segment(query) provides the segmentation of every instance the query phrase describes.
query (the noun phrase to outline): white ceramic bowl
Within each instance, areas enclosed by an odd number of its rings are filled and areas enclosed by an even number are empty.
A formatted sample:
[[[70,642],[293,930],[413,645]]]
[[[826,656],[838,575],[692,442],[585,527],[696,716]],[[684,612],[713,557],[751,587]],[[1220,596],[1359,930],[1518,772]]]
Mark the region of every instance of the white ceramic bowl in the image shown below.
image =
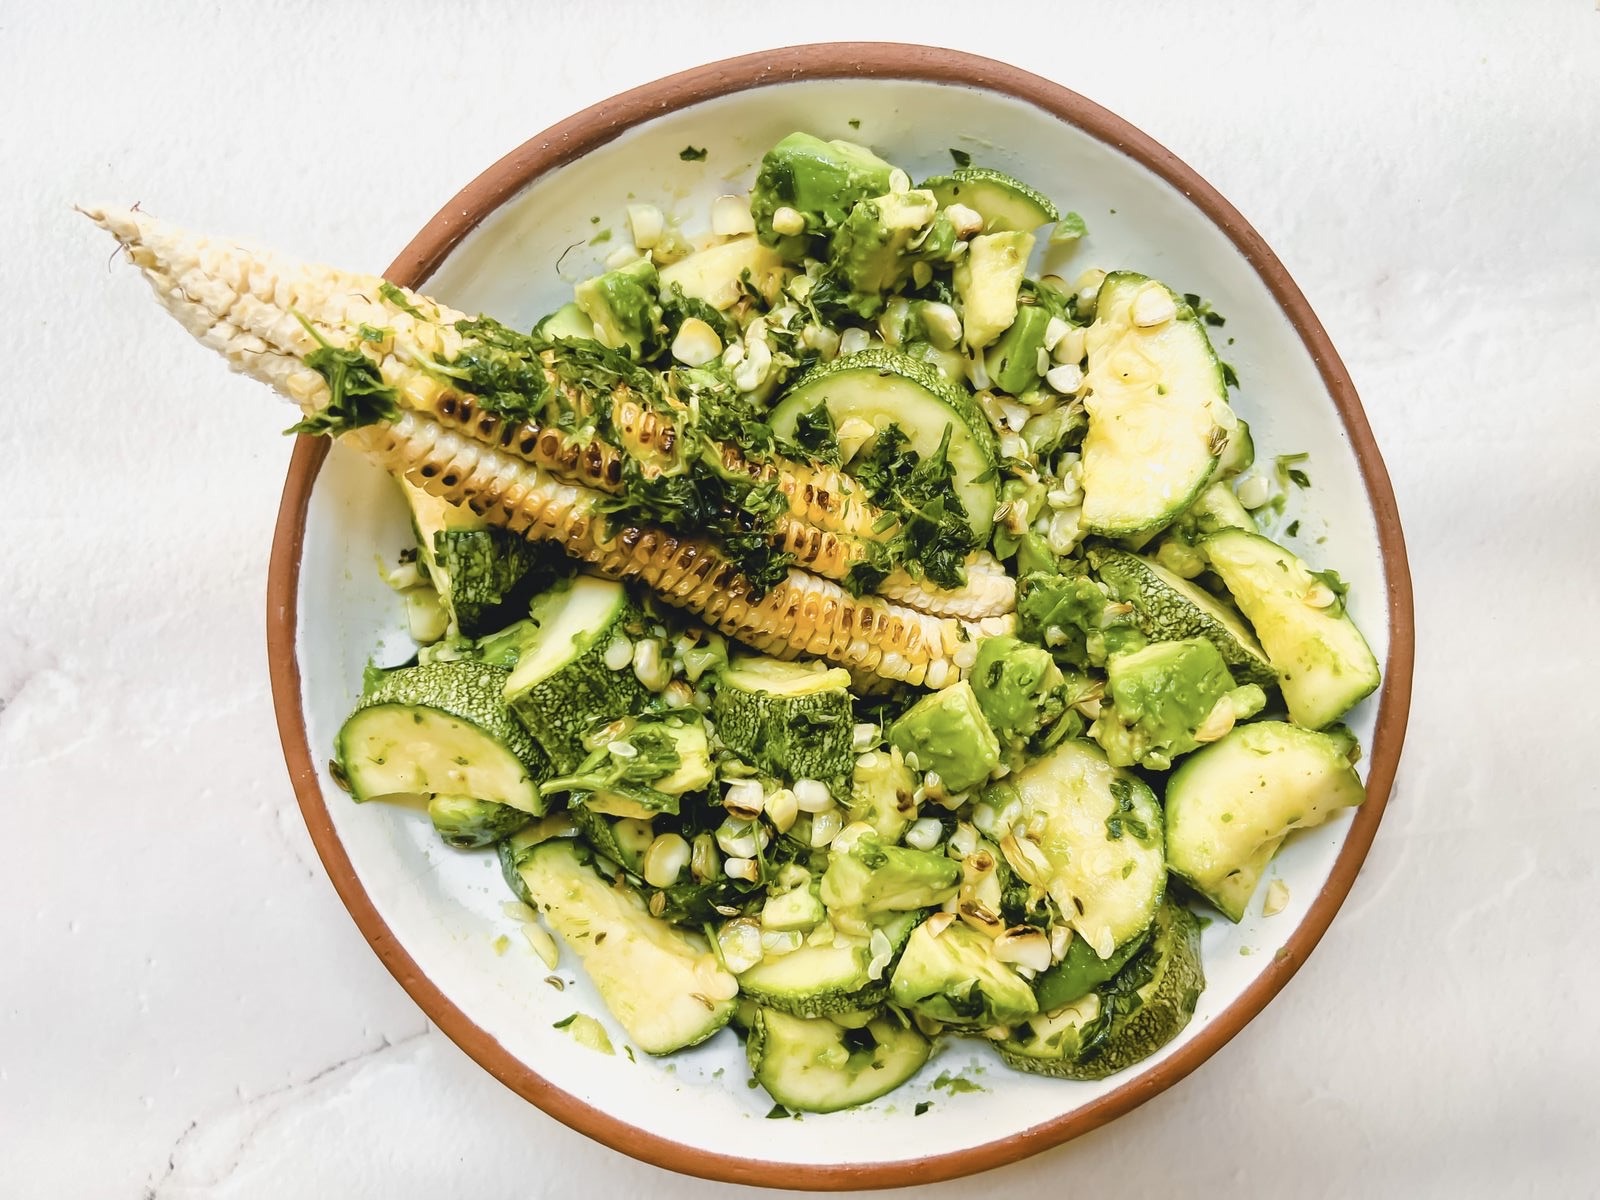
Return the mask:
[[[952,145],[1027,180],[1087,219],[1090,233],[1071,266],[1130,267],[1207,296],[1228,319],[1225,354],[1245,381],[1235,406],[1251,422],[1260,455],[1309,450],[1312,490],[1291,497],[1301,551],[1316,565],[1335,565],[1352,587],[1351,611],[1387,668],[1384,689],[1350,714],[1367,752],[1368,804],[1289,841],[1272,868],[1289,886],[1288,910],[1264,920],[1257,903],[1238,927],[1215,919],[1203,935],[1208,983],[1189,1029],[1151,1060],[1101,1083],[1060,1082],[1013,1073],[976,1040],[949,1040],[912,1083],[861,1110],[794,1121],[767,1121],[770,1098],[749,1086],[742,1048],[731,1031],[667,1060],[598,1056],[551,1026],[577,1009],[601,1016],[618,1048],[627,1042],[568,953],[557,972],[567,986],[558,992],[500,907],[509,896],[493,854],[450,851],[415,812],[352,804],[325,773],[334,734],[356,700],[368,655],[398,663],[410,653],[400,603],[374,569],[375,554],[391,559],[410,539],[403,503],[389,479],[355,455],[307,438],[295,451],[274,553],[270,627],[275,694],[290,770],[313,836],[340,894],[384,961],[439,1026],[509,1086],[578,1129],[626,1152],[680,1171],[770,1185],[830,1187],[886,1185],[948,1177],[1018,1158],[1111,1119],[1179,1079],[1235,1033],[1285,982],[1320,936],[1349,887],[1377,824],[1399,754],[1409,694],[1412,631],[1408,575],[1391,491],[1352,387],[1320,326],[1276,259],[1237,213],[1190,170],[1125,123],[1060,87],[995,62],[913,46],[840,45],[799,48],[712,65],[621,95],[535,138],[467,187],[397,260],[389,275],[458,307],[524,327],[563,301],[617,243],[589,244],[602,228],[625,238],[628,196],[654,201],[702,229],[714,195],[746,189],[763,150],[794,128],[865,141],[917,177],[949,169]],[[954,1095],[930,1086],[946,1070],[975,1081],[983,1090]],[[708,150],[703,163],[679,159],[687,144]]]

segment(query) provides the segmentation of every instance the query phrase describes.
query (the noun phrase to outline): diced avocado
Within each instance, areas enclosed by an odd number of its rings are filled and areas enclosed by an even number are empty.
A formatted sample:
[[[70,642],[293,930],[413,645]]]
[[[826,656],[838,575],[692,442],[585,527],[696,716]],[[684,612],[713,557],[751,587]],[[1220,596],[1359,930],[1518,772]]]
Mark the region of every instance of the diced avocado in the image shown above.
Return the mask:
[[[466,659],[396,669],[377,676],[335,739],[335,763],[355,800],[362,801],[396,795],[461,796],[506,805],[536,816],[546,807],[537,783],[551,772],[548,757],[510,715],[500,694],[508,675],[504,670]]]
[[[1289,832],[1318,825],[1339,809],[1361,804],[1365,789],[1350,763],[1346,738],[1304,730],[1284,722],[1262,721],[1238,727],[1220,740],[1190,756],[1173,774],[1166,791],[1165,817],[1170,868],[1234,922],[1240,920],[1266,866]]]
[[[1102,959],[1147,927],[1164,893],[1166,878],[1161,810],[1151,789],[1134,774],[1111,766],[1096,744],[1070,739],[988,789],[984,799],[997,810],[1017,800],[1030,836],[1008,847],[1009,834],[1000,843],[1009,863],[1026,883],[1046,889],[1067,922]]]
[[[955,386],[935,368],[904,353],[878,347],[839,357],[806,373],[772,411],[769,420],[775,434],[792,439],[801,416],[824,404],[837,429],[853,418],[867,423],[876,435],[895,425],[908,440],[908,447],[924,459],[936,454],[948,428],[947,454],[955,489],[978,541],[986,541],[993,526],[999,458],[998,443],[992,426],[964,386]]]
[[[661,292],[668,295],[675,286],[687,297],[704,302],[721,311],[730,310],[740,299],[748,282],[769,304],[777,298],[784,276],[784,265],[778,254],[751,233],[699,251],[659,270]]]
[[[1019,307],[1015,319],[1007,330],[987,352],[985,360],[987,371],[994,386],[1013,395],[1021,395],[1037,385],[1041,377],[1038,360],[1044,349],[1045,333],[1050,317],[1048,311],[1036,304]]]
[[[917,805],[915,797],[916,779],[898,749],[887,747],[856,758],[847,805],[853,821],[862,821],[872,826],[884,842],[897,842],[916,815]]]
[[[751,208],[762,242],[779,248],[785,258],[796,261],[843,222],[853,205],[859,200],[888,193],[892,166],[865,147],[843,140],[825,141],[807,133],[797,132],[784,137],[763,158],[753,190]],[[803,233],[781,233],[773,228],[773,216],[781,208],[794,209],[805,221]]]
[[[848,305],[860,317],[873,317],[882,311],[890,296],[910,279],[914,263],[944,261],[957,240],[950,221],[938,213],[937,202],[929,191],[907,191],[858,200],[834,235],[829,250],[829,266],[850,290]]]
[[[958,920],[934,934],[926,921],[913,931],[890,982],[890,997],[895,1005],[924,1016],[958,1026],[977,1028],[1014,1024],[1038,1011],[1031,987],[1012,966],[995,958],[991,939]]]
[[[1014,1069],[1061,1078],[1099,1080],[1144,1060],[1175,1038],[1188,1025],[1205,984],[1201,959],[1199,923],[1191,913],[1168,900],[1157,912],[1150,937],[1116,975],[1091,993],[1059,1009],[1028,1019],[997,1045],[1003,1060]]]
[[[1147,929],[1116,947],[1110,957],[1102,959],[1084,939],[1074,937],[1063,958],[1035,978],[1034,989],[1041,1011],[1050,1013],[1081,998],[1112,977],[1140,950],[1148,939],[1151,930]]]
[[[1257,533],[1232,528],[1207,537],[1199,546],[1253,626],[1278,679],[1292,721],[1312,730],[1328,725],[1377,688],[1381,679],[1379,666],[1363,636],[1347,614],[1339,580],[1312,572],[1302,559]]]
[[[761,1004],[795,1016],[829,1016],[839,1020],[848,1014],[875,1009],[888,995],[888,974],[921,914],[913,912],[891,915],[859,936],[825,928],[807,939],[800,947],[783,955],[768,955],[739,976],[740,991]],[[887,955],[883,956],[882,945],[887,941]]]
[[[567,302],[535,324],[533,332],[536,337],[552,340],[577,340],[596,339],[595,321],[576,302]]]
[[[1278,679],[1268,657],[1238,612],[1193,584],[1147,558],[1108,548],[1091,549],[1088,559],[1098,578],[1115,600],[1132,605],[1137,627],[1153,641],[1167,641],[1202,636],[1217,648],[1237,681],[1273,687]]]
[[[816,927],[825,918],[826,913],[818,896],[808,887],[800,887],[787,892],[771,896],[764,903],[760,918],[763,929],[777,932],[808,931]]]
[[[1014,231],[1029,232],[1060,219],[1060,213],[1052,202],[1040,192],[1010,175],[989,168],[968,167],[954,169],[949,175],[932,178],[920,185],[936,194],[941,207],[959,203],[976,211],[984,219],[983,232]]]
[[[983,783],[999,764],[999,743],[982,712],[970,682],[963,680],[954,685],[924,696],[891,726],[888,735],[890,743],[900,749],[909,762],[914,754],[916,770],[937,773],[945,789],[951,793],[964,792]]]
[[[586,853],[571,839],[541,842],[524,857],[518,871],[534,906],[580,960],[609,1010],[637,1045],[649,1054],[665,1054],[705,1040],[728,1022],[735,1008],[737,979],[723,969],[701,939],[649,914],[640,895],[631,888],[617,887],[596,872]]]
[[[1034,239],[1031,233],[1009,231],[977,235],[969,241],[967,253],[958,261],[953,273],[954,289],[961,303],[965,345],[976,352],[988,346],[1013,323],[1017,315],[1019,293]]]
[[[1015,750],[1060,720],[1066,708],[1065,676],[1048,651],[1009,636],[984,638],[979,644],[977,656],[968,679],[981,712],[1000,742]]]
[[[1137,648],[1146,642],[1131,613],[1111,604],[1107,594],[1095,580],[1075,568],[1071,572],[1035,571],[1019,579],[1017,602],[1020,636],[1045,647],[1063,664],[1077,668],[1103,665],[1108,655]]]
[[[627,350],[635,360],[648,359],[659,350],[662,319],[662,310],[659,298],[660,281],[655,267],[647,258],[639,260],[581,283],[576,288],[576,304],[594,323],[595,337],[608,347]]]
[[[1094,323],[1088,328],[1084,402],[1090,423],[1082,449],[1083,524],[1090,532],[1108,537],[1127,537],[1164,526],[1184,510],[1209,480],[1236,420],[1229,405],[1222,370],[1199,318],[1183,299],[1159,282],[1128,271],[1108,275],[1099,290]]]
[[[797,1112],[828,1113],[864,1104],[899,1087],[918,1071],[931,1053],[931,1043],[915,1028],[891,1015],[877,1016],[859,1026],[849,1028],[825,1017],[803,1018],[763,1008],[754,1015],[746,1048],[752,1074],[776,1101]]]
[[[427,811],[434,828],[446,843],[457,848],[470,849],[488,846],[520,830],[533,819],[532,814],[510,806],[465,796],[435,795],[428,801]]]
[[[1111,656],[1107,663],[1107,688],[1113,704],[1103,712],[1090,731],[1114,766],[1140,766],[1154,770],[1167,770],[1176,758],[1197,748],[1203,740],[1213,740],[1236,722],[1257,714],[1265,705],[1265,694],[1256,684],[1237,689],[1218,650],[1206,639],[1193,638],[1176,641],[1158,642],[1138,650]],[[1215,726],[1219,732],[1204,737],[1207,726]]]
[[[958,863],[942,854],[888,844],[863,826],[856,836],[839,835],[830,849],[827,868],[821,879],[820,897],[836,927],[861,936],[870,932],[870,926],[885,914],[908,912],[938,906],[955,895],[962,874]]]

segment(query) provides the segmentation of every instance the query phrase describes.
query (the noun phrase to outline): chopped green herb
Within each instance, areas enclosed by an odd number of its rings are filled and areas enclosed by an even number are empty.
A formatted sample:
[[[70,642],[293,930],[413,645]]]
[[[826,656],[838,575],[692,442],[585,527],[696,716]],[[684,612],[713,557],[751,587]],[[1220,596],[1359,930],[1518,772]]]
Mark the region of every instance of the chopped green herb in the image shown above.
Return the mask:
[[[1056,224],[1049,239],[1052,244],[1075,242],[1088,234],[1085,219],[1076,211],[1065,213]]]
[[[696,161],[705,161],[707,157],[707,149],[703,147],[697,147],[689,145],[679,152],[679,159],[686,162]]]
[[[859,130],[862,121],[858,118],[851,118],[846,122],[852,130]]]
[[[402,290],[387,280],[379,284],[379,292],[389,303],[415,317],[422,318],[423,314],[408,300]]]
[[[1221,362],[1220,364],[1225,385],[1230,388],[1235,389],[1241,388],[1239,378],[1233,366],[1229,363],[1225,362]]]
[[[1287,536],[1294,537],[1298,535],[1301,522],[1297,519],[1289,524],[1286,529]]]
[[[766,1119],[788,1119],[796,1115],[781,1104],[774,1104],[766,1115]]]
[[[323,376],[329,390],[329,400],[321,409],[289,427],[285,432],[335,436],[368,425],[393,421],[399,416],[398,395],[394,388],[384,383],[377,366],[358,349],[340,349],[332,346],[302,315],[295,313],[302,325],[318,343],[318,347],[305,356],[305,364]]]
[[[971,166],[972,162],[972,157],[970,153],[956,148],[950,148],[949,153],[954,163],[957,168],[966,168]]]
[[[920,1101],[914,1107],[914,1116],[919,1116],[923,1115],[933,1107],[932,1101]]]

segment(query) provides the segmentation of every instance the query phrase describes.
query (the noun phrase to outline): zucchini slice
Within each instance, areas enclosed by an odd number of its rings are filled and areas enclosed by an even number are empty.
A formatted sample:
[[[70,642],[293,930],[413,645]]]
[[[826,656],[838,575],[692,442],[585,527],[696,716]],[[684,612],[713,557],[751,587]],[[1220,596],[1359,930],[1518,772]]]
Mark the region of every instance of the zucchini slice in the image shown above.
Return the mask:
[[[472,510],[439,499],[410,483],[401,484],[411,510],[420,560],[453,625],[468,637],[485,631],[483,627],[494,609],[510,598],[540,558],[535,545],[508,531],[491,527]]]
[[[1277,673],[1285,702],[1295,723],[1315,730],[1330,724],[1380,685],[1380,667],[1361,633],[1346,613],[1342,597],[1294,554],[1256,533],[1230,528],[1202,540],[1200,548],[1256,630],[1267,657]]]
[[[746,1050],[753,1076],[776,1101],[797,1112],[826,1113],[854,1107],[887,1094],[914,1076],[930,1056],[931,1044],[917,1029],[889,1015],[878,1016],[857,1027],[847,1028],[827,1018],[803,1018],[768,1009],[758,1009],[752,1020]]]
[[[871,975],[872,950],[868,938],[836,934],[832,940],[814,944],[807,943],[785,955],[765,958],[738,977],[741,992],[765,1007],[798,1017],[828,1016],[877,1007],[888,995],[890,970],[911,935],[920,915],[913,912],[886,922],[881,927],[890,942],[892,958],[875,979]]]
[[[1114,599],[1132,605],[1138,630],[1153,641],[1175,641],[1195,637],[1204,638],[1217,648],[1237,681],[1271,688],[1279,679],[1264,650],[1239,614],[1192,583],[1145,557],[1110,548],[1096,548],[1089,551],[1089,562],[1096,575]]]
[[[735,656],[718,676],[711,709],[718,735],[725,746],[763,771],[789,779],[812,779],[824,782],[841,798],[846,794],[855,762],[853,750],[853,716],[849,673],[842,668],[827,668],[820,662],[794,663],[753,655]]]
[[[1183,512],[1209,480],[1237,420],[1228,405],[1222,370],[1199,319],[1183,299],[1159,282],[1129,271],[1108,275],[1099,290],[1095,319],[1086,336],[1088,366],[1084,399],[1089,425],[1082,449],[1083,525],[1089,532],[1108,537],[1127,537],[1161,527]],[[1147,311],[1164,307],[1175,315],[1151,324]]]
[[[799,417],[821,404],[827,407],[836,428],[851,419],[866,421],[876,433],[893,424],[908,438],[908,447],[925,458],[937,451],[946,429],[950,429],[949,455],[955,490],[980,541],[988,538],[996,505],[998,441],[987,419],[972,399],[929,364],[895,351],[879,348],[840,357],[809,372],[793,386],[771,414],[772,430],[781,437],[793,437]]]
[[[534,906],[582,962],[608,1009],[640,1049],[657,1056],[702,1042],[727,1024],[735,1008],[738,981],[721,967],[703,940],[649,914],[641,897],[631,887],[615,885],[597,873],[590,857],[570,838],[541,843],[523,856],[517,871]]]
[[[931,178],[919,186],[933,192],[942,208],[958,202],[979,213],[984,219],[983,232],[1009,231],[1030,232],[1060,219],[1060,212],[1049,199],[1037,190],[1010,175],[988,168],[971,167],[954,169],[950,174]]]
[[[468,797],[539,815],[546,809],[537,784],[551,772],[547,756],[509,714],[501,695],[508,675],[503,670],[468,659],[403,668],[384,673],[363,697],[336,737],[334,759],[358,802],[399,794]]]
[[[1019,840],[1009,833],[1000,843],[1008,862],[1026,882],[1046,889],[1073,930],[1103,959],[1148,927],[1164,895],[1167,872],[1161,810],[1151,789],[1135,775],[1111,766],[1101,748],[1084,740],[1068,740],[990,789],[985,798],[995,807],[1019,799],[1023,824],[1043,823],[1039,837]]]
[[[581,575],[534,600],[532,608],[533,633],[521,649],[514,668],[505,681],[504,696],[511,711],[545,749],[559,773],[571,772],[587,755],[581,735],[597,723],[638,712],[648,695],[628,665],[614,671],[606,663],[607,652],[616,640],[629,640],[643,628],[643,619],[619,583]]]
[[[1063,1008],[1029,1019],[998,1045],[1002,1059],[1011,1067],[1026,1072],[1076,1080],[1099,1080],[1149,1057],[1175,1038],[1188,1025],[1205,982],[1200,953],[1200,927],[1192,913],[1169,900],[1157,911],[1150,939],[1108,983]]]
[[[1348,759],[1348,744],[1343,738],[1305,730],[1284,722],[1260,721],[1241,726],[1187,758],[1174,772],[1167,787],[1165,819],[1170,868],[1232,921],[1239,922],[1268,863],[1290,831],[1320,825],[1334,810],[1359,805],[1365,797],[1364,787]]]
[[[512,806],[477,799],[469,796],[435,795],[427,802],[427,811],[431,822],[443,841],[456,848],[474,849],[492,845],[517,832],[534,819],[532,814]]]

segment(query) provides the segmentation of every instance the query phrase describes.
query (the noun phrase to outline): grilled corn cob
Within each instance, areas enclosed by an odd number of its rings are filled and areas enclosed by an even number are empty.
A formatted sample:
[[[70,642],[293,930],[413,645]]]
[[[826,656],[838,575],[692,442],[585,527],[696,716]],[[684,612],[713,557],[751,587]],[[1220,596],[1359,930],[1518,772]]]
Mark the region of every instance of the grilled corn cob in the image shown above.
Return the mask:
[[[308,415],[328,405],[329,383],[305,361],[319,346],[360,347],[403,406],[440,432],[449,431],[547,472],[533,477],[546,489],[562,478],[614,492],[622,487],[624,451],[595,437],[585,439],[493,414],[428,368],[453,361],[467,342],[455,325],[465,314],[374,277],[309,265],[183,231],[133,211],[93,209],[86,214],[117,237],[170,312],[200,341],[221,353],[232,367],[285,393]],[[791,462],[751,463],[733,447],[719,446],[725,466],[775,484],[790,507],[773,540],[805,566],[836,579],[864,555],[861,535],[882,536],[882,516],[840,471]],[[904,596],[912,607],[886,606],[891,644],[877,651],[857,645],[848,659],[859,668],[877,670],[880,656],[892,679],[923,679],[921,635],[901,646],[898,630],[917,626],[922,615],[957,616],[979,621],[1002,617],[1014,607],[1013,581],[978,561],[969,587],[946,592],[929,589],[898,570],[884,582],[885,593]],[[677,432],[669,419],[641,404],[623,383],[611,395],[613,423],[628,452],[643,460],[670,454]],[[675,545],[694,546],[702,562],[714,556],[724,576],[734,568],[708,544],[669,538]],[[820,634],[778,636],[771,649],[803,650]],[[385,462],[400,474],[420,469],[391,445]],[[580,487],[573,501],[593,515],[598,497]],[[793,571],[783,588],[790,592],[808,577]],[[851,600],[849,611],[870,612],[874,602]],[[571,388],[546,367],[548,387]],[[831,592],[825,610],[834,613],[838,602]],[[635,536],[666,537],[637,529]],[[444,496],[448,484],[430,488]]]
[[[303,363],[322,339],[340,348],[358,344],[355,332],[364,325],[382,336],[366,342],[384,383],[393,388],[401,405],[575,482],[612,493],[622,490],[625,453],[645,462],[670,460],[679,433],[671,418],[648,407],[623,383],[613,391],[611,418],[623,447],[493,413],[428,366],[455,359],[467,340],[455,326],[466,314],[406,289],[396,289],[376,277],[315,266],[182,230],[143,213],[92,208],[86,214],[116,236],[174,316],[200,341],[223,354],[233,368],[276,387],[308,414],[326,405],[330,392],[323,376]],[[893,533],[847,475],[830,467],[791,462],[751,463],[733,446],[720,445],[723,467],[775,485],[788,504],[788,513],[776,522],[773,543],[807,569],[837,580],[870,554],[865,543]],[[949,592],[928,588],[899,569],[880,590],[926,612],[975,618],[1004,614],[1014,608],[1014,589],[988,578]],[[546,384],[571,394],[571,386],[546,367]]]
[[[1015,619],[1009,615],[972,622],[929,615],[874,597],[854,598],[837,585],[797,569],[759,598],[752,598],[749,583],[712,543],[647,528],[612,526],[600,509],[601,493],[554,479],[531,464],[445,428],[424,415],[407,412],[391,423],[354,429],[340,438],[384,467],[445,500],[469,507],[490,521],[537,539],[552,540],[608,578],[640,580],[669,602],[695,613],[719,630],[763,652],[785,655],[806,653],[887,678],[937,688],[956,682],[977,638],[1011,631]]]

